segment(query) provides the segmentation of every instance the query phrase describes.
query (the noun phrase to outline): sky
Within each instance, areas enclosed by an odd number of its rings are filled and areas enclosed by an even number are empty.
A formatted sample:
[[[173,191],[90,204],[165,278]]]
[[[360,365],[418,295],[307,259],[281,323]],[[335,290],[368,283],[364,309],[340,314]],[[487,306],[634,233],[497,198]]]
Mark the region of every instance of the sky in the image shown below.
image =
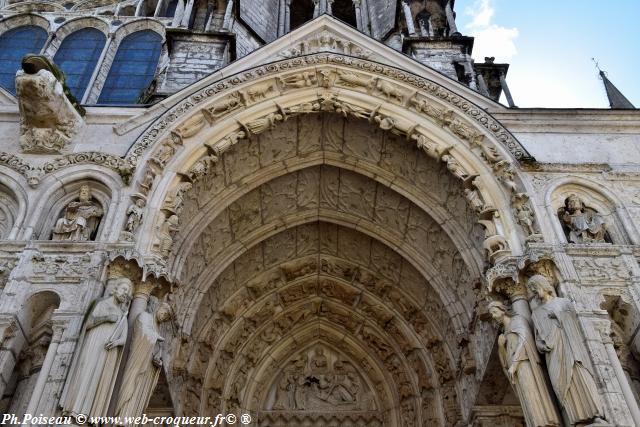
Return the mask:
[[[476,61],[483,62],[485,56],[496,56],[496,62],[511,63],[507,80],[516,104],[520,107],[575,108],[609,108],[604,87],[592,58],[596,59],[609,78],[636,107],[640,108],[640,0],[456,0],[457,25],[460,33],[476,37],[473,55]]]

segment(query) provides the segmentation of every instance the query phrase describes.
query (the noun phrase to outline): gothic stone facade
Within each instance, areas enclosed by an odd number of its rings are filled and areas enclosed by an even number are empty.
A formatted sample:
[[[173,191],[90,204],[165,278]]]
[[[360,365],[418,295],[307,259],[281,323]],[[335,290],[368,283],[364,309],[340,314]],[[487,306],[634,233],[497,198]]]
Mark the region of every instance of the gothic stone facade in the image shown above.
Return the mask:
[[[56,66],[42,57],[31,58],[15,78],[17,97],[2,89],[0,95],[0,407],[4,413],[58,415],[184,415],[249,414],[257,426],[526,426],[640,425],[640,261],[640,113],[636,110],[557,110],[508,108],[496,102],[505,87],[503,64],[474,64],[469,55],[472,41],[456,32],[452,2],[393,1],[313,2],[282,1],[176,2],[170,14],[167,2],[135,1],[119,2],[3,2],[0,36],[22,25],[39,26],[49,34],[41,52],[53,57],[72,32],[89,25],[105,33],[107,41],[79,98],[86,112],[63,93]],[[133,106],[95,105],[109,86],[105,83],[126,36],[145,30],[161,36],[158,70],[144,97],[150,104]]]

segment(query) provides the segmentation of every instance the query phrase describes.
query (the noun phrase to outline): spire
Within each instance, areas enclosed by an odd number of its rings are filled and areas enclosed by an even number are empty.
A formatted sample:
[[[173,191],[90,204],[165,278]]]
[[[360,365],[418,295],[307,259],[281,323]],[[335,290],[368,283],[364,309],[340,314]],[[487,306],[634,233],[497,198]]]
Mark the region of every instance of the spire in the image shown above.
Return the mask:
[[[603,81],[606,90],[610,105],[611,109],[635,109],[634,105],[627,99],[607,77],[604,71],[600,70],[599,73]]]

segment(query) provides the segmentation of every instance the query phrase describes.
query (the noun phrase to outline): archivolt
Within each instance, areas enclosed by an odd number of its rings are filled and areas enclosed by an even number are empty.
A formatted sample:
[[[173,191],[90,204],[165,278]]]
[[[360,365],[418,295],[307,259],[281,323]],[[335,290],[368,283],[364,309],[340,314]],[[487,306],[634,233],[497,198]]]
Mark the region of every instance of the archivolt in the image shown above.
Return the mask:
[[[212,94],[226,87],[223,83],[182,103],[182,111],[174,110],[143,136],[128,155],[135,162],[153,141],[159,140],[147,158],[147,167],[137,172],[138,189],[142,194],[149,193],[150,207],[163,207],[183,182],[194,182],[204,176],[226,151],[238,142],[261,134],[299,116],[326,112],[367,120],[374,126],[413,142],[428,156],[444,163],[452,175],[465,181],[469,203],[484,216],[480,222],[486,229],[486,248],[491,262],[509,254],[509,245],[515,254],[521,253],[522,235],[515,232],[520,215],[514,217],[511,211],[512,200],[518,195],[516,210],[527,205],[527,212],[533,215],[527,195],[521,192],[512,164],[514,158],[525,156],[507,132],[472,105],[430,83],[406,77],[403,84],[372,73],[378,66],[365,67],[362,61],[349,58],[340,63],[335,55],[320,55],[283,63],[273,64],[260,72],[265,78],[254,84],[247,83],[254,74],[235,78],[241,88],[227,95]],[[149,241],[138,246],[143,253],[149,253]],[[425,92],[416,90],[416,86],[424,87]],[[155,218],[153,223],[162,223],[162,219]],[[213,96],[210,102],[203,101],[209,96]],[[297,72],[283,71],[292,68]],[[185,119],[179,118],[193,113]]]

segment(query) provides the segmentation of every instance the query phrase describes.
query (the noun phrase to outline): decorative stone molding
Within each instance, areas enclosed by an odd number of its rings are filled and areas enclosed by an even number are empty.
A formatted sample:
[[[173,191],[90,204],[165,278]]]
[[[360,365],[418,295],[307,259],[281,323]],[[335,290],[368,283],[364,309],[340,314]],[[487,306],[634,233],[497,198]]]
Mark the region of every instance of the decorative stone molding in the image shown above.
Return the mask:
[[[27,153],[46,154],[59,154],[70,142],[83,122],[81,115],[85,112],[80,106],[72,104],[68,90],[64,85],[64,76],[51,60],[43,56],[35,55],[27,55],[22,61],[22,69],[16,73],[16,89],[18,100],[21,120],[20,127],[21,131],[20,144],[23,151]]]
[[[283,58],[289,58],[329,51],[346,55],[367,59],[374,53],[370,50],[357,45],[350,41],[340,37],[332,32],[326,30],[319,33],[315,33],[311,36],[298,41],[296,45],[292,46],[277,55]]]
[[[574,258],[573,263],[580,278],[586,282],[594,282],[600,284],[604,282],[608,284],[615,282],[623,284],[627,282],[631,276],[631,271],[626,265],[623,259],[619,258],[604,258],[587,257],[583,258]]]
[[[448,104],[467,118],[475,121],[493,135],[517,160],[526,160],[532,158],[507,130],[485,112],[447,89],[433,82],[394,68],[360,59],[334,54],[320,53],[301,58],[296,58],[258,67],[244,72],[240,75],[231,76],[183,100],[162,116],[140,137],[127,154],[127,158],[136,164],[146,151],[151,146],[163,135],[164,131],[173,127],[185,116],[191,113],[212,98],[229,91],[233,93],[238,86],[245,86],[248,82],[287,71],[315,66],[327,66],[328,70],[318,70],[322,78],[318,79],[320,86],[325,87],[328,77],[323,71],[332,71],[331,65],[350,68],[355,73],[365,70],[372,71],[390,81],[407,85],[418,91],[422,90],[441,101]],[[369,77],[356,86],[368,87],[371,82]],[[390,94],[380,96],[384,102],[388,101]],[[236,108],[229,107],[221,110],[229,112]],[[462,134],[469,135],[465,130]],[[462,129],[455,125],[455,129]]]
[[[24,176],[31,187],[37,187],[42,179],[47,175],[74,165],[87,164],[102,166],[114,171],[120,176],[125,184],[128,184],[133,172],[135,168],[126,159],[101,152],[86,152],[74,153],[63,156],[47,162],[40,166],[36,166],[24,161],[21,157],[4,152],[0,152],[0,165],[4,165],[19,173]]]
[[[76,283],[80,282],[84,279],[97,276],[100,267],[103,261],[102,256],[95,257],[95,254],[88,252],[82,255],[50,255],[37,252],[32,257],[32,271],[30,279],[35,282],[50,282],[54,281],[60,283]]]

